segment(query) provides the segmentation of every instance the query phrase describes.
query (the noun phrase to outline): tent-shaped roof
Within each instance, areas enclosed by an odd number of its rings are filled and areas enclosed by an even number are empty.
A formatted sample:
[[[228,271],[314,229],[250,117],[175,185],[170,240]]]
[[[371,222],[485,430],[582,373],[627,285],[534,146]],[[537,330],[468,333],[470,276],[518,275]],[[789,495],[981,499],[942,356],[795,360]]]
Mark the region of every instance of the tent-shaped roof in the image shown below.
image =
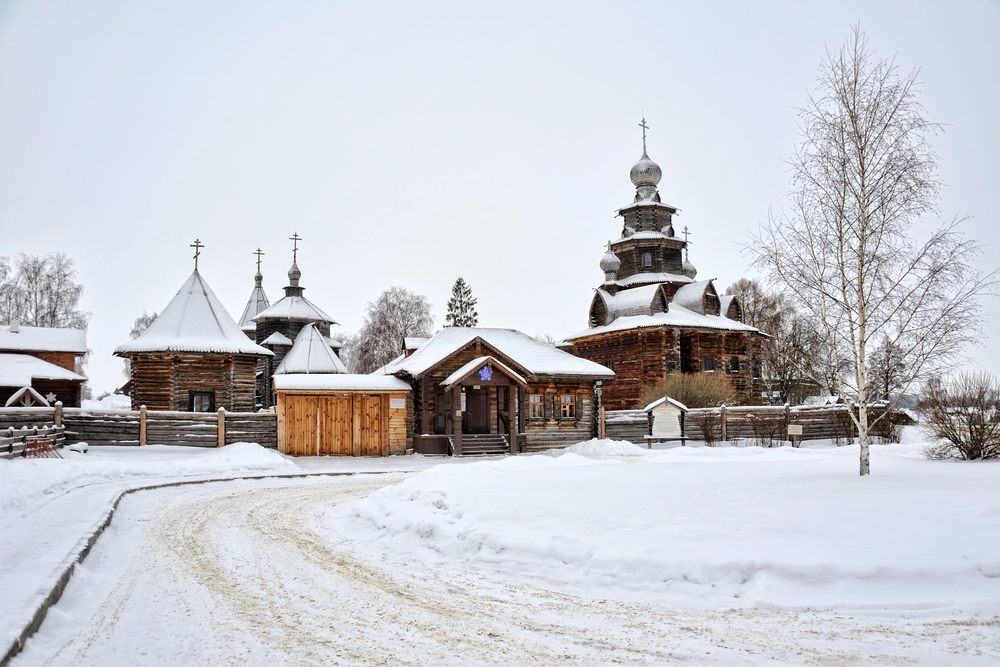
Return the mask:
[[[15,327],[13,333],[10,326],[0,326],[0,351],[38,351],[71,352],[82,354],[87,354],[86,331],[80,329],[62,328],[35,327],[21,325]]]
[[[0,353],[0,386],[11,387],[31,386],[33,379],[62,380],[67,380],[83,382],[86,378],[66,369],[33,356],[24,354],[10,354]]]
[[[290,296],[286,295],[270,307],[256,315],[252,320],[269,319],[290,319],[307,320],[315,322],[323,322],[331,324],[338,324],[335,320],[316,306],[303,296]]]
[[[347,369],[330,346],[328,339],[311,323],[304,326],[296,338],[293,346],[276,369],[274,375],[289,374],[325,374],[336,373],[347,374]]]
[[[449,327],[440,331],[408,356],[402,355],[375,373],[382,374],[407,374],[413,377],[418,377],[478,338],[532,376],[604,378],[609,379],[614,377],[613,371],[599,364],[577,357],[513,329]]]
[[[256,326],[254,319],[258,314],[269,308],[269,302],[259,280],[253,290],[242,314],[239,321],[240,329],[246,332],[255,330]]]
[[[128,356],[133,353],[166,351],[273,356],[272,352],[251,342],[229,314],[196,269],[149,328],[135,340],[120,346],[115,351],[116,356]]]

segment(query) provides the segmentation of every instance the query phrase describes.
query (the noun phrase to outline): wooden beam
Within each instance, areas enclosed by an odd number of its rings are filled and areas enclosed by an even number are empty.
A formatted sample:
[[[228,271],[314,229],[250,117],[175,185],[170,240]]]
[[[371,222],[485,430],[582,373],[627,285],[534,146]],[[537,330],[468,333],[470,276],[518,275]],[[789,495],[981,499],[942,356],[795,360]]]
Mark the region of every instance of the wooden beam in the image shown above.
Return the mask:
[[[461,387],[452,390],[453,431],[455,456],[461,456],[462,452],[462,428],[463,417],[461,409]]]

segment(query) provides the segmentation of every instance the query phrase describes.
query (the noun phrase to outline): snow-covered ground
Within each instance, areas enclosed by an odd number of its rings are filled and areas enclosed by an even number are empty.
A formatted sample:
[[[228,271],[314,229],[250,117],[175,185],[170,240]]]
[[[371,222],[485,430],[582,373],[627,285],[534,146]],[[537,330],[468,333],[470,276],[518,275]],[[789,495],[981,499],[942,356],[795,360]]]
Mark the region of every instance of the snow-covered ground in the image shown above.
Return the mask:
[[[169,478],[168,461],[189,478],[228,454],[231,465],[258,466],[259,474],[314,469],[418,471],[388,475],[239,481],[152,491],[129,496],[43,626],[14,664],[509,664],[513,663],[862,664],[997,664],[1000,655],[1000,464],[925,460],[912,430],[910,444],[873,447],[871,477],[857,477],[857,447],[766,448],[688,447],[649,451],[624,443],[592,441],[562,452],[476,461],[405,457],[390,459],[287,459],[274,452],[210,450],[184,455],[147,448],[73,456],[95,466],[102,456],[120,470],[159,469],[158,478]],[[9,585],[7,524],[41,523],[88,489],[123,484],[123,479],[62,492],[39,504],[33,484],[4,510],[4,606]],[[0,465],[0,480],[5,488],[12,468]]]

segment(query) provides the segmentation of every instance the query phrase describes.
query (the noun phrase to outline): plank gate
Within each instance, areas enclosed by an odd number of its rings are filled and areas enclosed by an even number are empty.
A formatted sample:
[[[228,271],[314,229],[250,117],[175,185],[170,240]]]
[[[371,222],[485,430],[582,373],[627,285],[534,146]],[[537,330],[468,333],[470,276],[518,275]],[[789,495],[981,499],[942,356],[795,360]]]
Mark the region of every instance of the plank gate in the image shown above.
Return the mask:
[[[291,394],[283,396],[283,420],[279,420],[282,432],[279,437],[279,448],[283,453],[294,456],[385,456],[389,454],[389,396],[385,394],[370,394],[357,393],[338,395],[305,395]]]

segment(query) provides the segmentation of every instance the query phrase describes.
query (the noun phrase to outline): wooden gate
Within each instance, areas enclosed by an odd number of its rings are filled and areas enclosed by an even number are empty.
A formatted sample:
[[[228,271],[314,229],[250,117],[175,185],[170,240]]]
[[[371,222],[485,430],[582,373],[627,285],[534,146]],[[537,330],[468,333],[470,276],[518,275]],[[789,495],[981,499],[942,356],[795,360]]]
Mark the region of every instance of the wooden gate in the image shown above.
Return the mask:
[[[318,428],[319,440],[318,455],[349,456],[353,455],[353,414],[352,398],[349,394],[344,396],[321,396],[318,400]]]
[[[383,426],[383,413],[382,409],[383,397],[379,395],[361,395],[357,397],[360,401],[360,456],[383,456],[383,443],[386,442]]]
[[[284,453],[293,456],[312,456],[317,454],[317,437],[318,427],[317,422],[318,396],[293,395],[287,397],[285,407],[285,421],[286,441]]]

